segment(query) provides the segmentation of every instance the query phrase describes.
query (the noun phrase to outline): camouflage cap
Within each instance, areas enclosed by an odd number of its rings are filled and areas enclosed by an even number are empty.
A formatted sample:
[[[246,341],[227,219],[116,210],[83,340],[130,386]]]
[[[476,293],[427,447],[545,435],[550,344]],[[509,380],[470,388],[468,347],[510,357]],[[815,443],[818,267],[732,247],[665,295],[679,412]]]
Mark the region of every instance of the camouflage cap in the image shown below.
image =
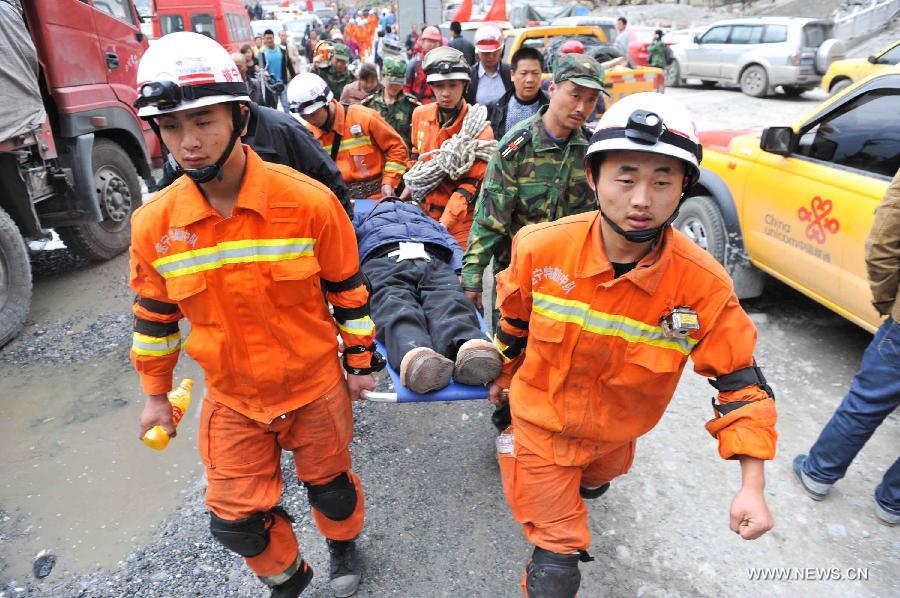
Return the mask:
[[[406,77],[407,63],[400,58],[385,57],[383,62],[382,71],[382,78],[385,83],[406,84]]]
[[[426,82],[431,83],[446,80],[470,80],[470,68],[462,52],[449,46],[442,46],[431,50],[424,56],[423,69],[426,75]]]
[[[339,60],[350,61],[351,55],[349,47],[343,44],[335,44],[333,57]]]
[[[589,56],[577,54],[566,54],[559,57],[554,76],[554,82],[558,85],[566,80],[581,86],[604,91],[604,70],[598,62]]]

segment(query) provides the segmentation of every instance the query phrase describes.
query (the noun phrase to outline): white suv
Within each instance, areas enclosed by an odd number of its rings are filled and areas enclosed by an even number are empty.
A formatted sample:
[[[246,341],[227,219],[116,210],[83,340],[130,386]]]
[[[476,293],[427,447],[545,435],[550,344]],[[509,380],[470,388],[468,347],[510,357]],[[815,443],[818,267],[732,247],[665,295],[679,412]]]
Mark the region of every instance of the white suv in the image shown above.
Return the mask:
[[[721,82],[739,84],[743,93],[756,97],[764,97],[773,93],[776,86],[781,86],[786,95],[795,96],[816,87],[832,62],[843,57],[845,48],[840,40],[832,38],[832,25],[827,21],[794,17],[758,17],[735,19],[714,23],[689,43],[672,45],[674,59],[666,69],[666,83],[670,86],[678,86],[687,78],[697,78],[709,87]]]

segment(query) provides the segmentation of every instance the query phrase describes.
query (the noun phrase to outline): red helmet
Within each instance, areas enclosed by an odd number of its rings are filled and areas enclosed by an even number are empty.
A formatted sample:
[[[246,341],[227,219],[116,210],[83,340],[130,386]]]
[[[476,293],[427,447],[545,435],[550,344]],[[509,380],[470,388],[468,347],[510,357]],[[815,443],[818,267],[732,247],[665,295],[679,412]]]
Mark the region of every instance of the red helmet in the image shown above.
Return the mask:
[[[559,52],[562,54],[584,54],[585,49],[583,45],[580,41],[576,40],[569,40],[563,44],[560,48]]]
[[[442,36],[439,29],[435,26],[427,26],[423,31],[419,39],[435,41],[439,43],[443,43]]]

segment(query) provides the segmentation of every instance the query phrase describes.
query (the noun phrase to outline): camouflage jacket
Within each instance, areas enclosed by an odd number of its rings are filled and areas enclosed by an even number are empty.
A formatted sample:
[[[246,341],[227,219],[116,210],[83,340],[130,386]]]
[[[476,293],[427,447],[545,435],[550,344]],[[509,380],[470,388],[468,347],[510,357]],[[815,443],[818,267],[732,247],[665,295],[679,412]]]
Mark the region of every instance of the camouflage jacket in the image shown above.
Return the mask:
[[[411,148],[411,128],[412,114],[416,107],[422,104],[415,96],[405,91],[401,92],[393,104],[387,104],[384,99],[384,89],[382,88],[367,97],[362,101],[363,105],[373,109],[381,115],[402,137],[408,148]]]
[[[343,73],[344,74],[339,76],[331,65],[324,68],[315,66],[312,72],[322,78],[329,87],[334,95],[335,99],[339,99],[346,85],[356,80],[352,73],[348,70]]]
[[[583,159],[588,146],[589,134],[583,129],[574,131],[565,147],[561,148],[547,133],[541,120],[547,109],[545,105],[532,117],[519,123],[505,135],[498,145],[498,151],[489,162],[481,190],[476,202],[474,220],[463,262],[462,283],[466,290],[481,291],[483,271],[493,257],[495,273],[509,266],[512,237],[525,225],[556,220],[562,217],[596,209],[594,196],[588,185],[583,167]]]

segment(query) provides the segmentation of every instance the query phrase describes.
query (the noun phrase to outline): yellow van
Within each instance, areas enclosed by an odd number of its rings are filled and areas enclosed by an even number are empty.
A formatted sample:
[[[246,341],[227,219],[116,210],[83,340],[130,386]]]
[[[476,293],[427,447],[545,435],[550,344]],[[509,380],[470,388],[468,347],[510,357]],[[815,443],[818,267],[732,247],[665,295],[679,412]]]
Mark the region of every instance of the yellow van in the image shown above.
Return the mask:
[[[884,49],[880,52],[865,59],[849,59],[834,61],[829,67],[822,81],[822,89],[829,93],[834,94],[846,88],[870,74],[891,66],[900,65],[900,39]]]
[[[900,166],[900,67],[888,67],[831,97],[791,126],[770,127],[761,131],[710,131],[699,134],[704,151],[700,183],[683,205],[673,225],[709,251],[727,268],[742,299],[761,295],[765,271],[869,331],[874,331],[882,320],[872,306],[864,257],[864,244],[872,225],[874,209],[881,201],[892,177]]]

